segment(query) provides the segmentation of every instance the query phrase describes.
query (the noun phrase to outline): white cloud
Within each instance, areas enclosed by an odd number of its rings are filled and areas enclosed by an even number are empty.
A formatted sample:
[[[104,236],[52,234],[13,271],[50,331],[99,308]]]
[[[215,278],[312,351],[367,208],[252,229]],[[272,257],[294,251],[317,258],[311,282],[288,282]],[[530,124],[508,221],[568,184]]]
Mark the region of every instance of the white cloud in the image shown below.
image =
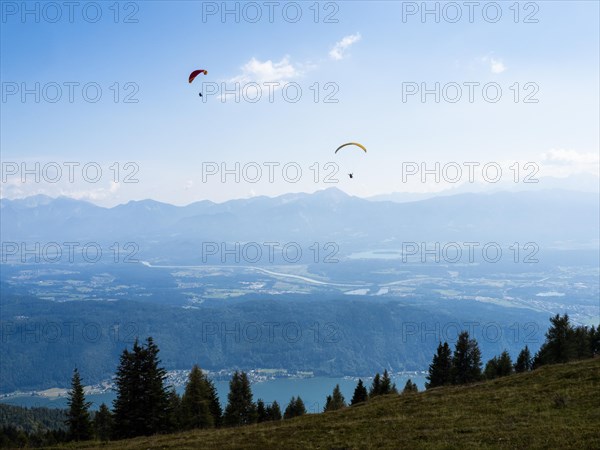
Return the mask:
[[[502,60],[489,56],[486,56],[481,59],[485,63],[489,63],[489,66],[491,73],[497,74],[502,73],[507,70],[507,68],[504,64]]]
[[[248,92],[248,96],[255,97],[259,95],[254,92],[266,95],[271,95],[269,93],[282,89],[287,84],[303,76],[306,72],[316,69],[317,65],[311,62],[299,63],[292,63],[290,57],[286,55],[280,61],[276,62],[271,60],[261,61],[253,57],[241,67],[241,73],[231,78],[224,80],[228,85],[228,89],[233,89],[238,92]],[[231,93],[227,93],[223,91],[220,95],[221,102],[226,102],[237,98]],[[260,86],[246,86],[250,83],[255,83]],[[247,87],[248,91],[244,91]]]
[[[492,58],[490,61],[491,67],[491,72],[496,74],[504,72],[506,70],[506,66],[504,65],[502,61],[496,60]]]
[[[600,155],[596,153],[580,153],[575,150],[561,149],[552,149],[542,154],[542,159],[545,163],[555,165],[585,164],[596,165],[600,163]]]
[[[545,175],[560,177],[584,173],[588,173],[598,176],[600,173],[600,154],[591,152],[585,153],[570,149],[552,149],[541,155],[540,161],[542,170]]]
[[[55,197],[64,196],[80,200],[85,200],[95,202],[119,198],[119,191],[121,187],[121,183],[112,182],[106,187],[100,187],[92,189],[85,189],[85,183],[79,183],[73,184],[66,182],[59,183],[51,185],[36,183],[22,183],[18,180],[8,180],[7,183],[0,187],[0,197],[10,199],[22,198],[40,194]]]
[[[60,188],[58,195],[60,196],[64,196],[80,200],[85,200],[94,202],[105,200],[119,198],[118,192],[121,187],[121,183],[117,183],[112,181],[108,188],[101,187],[93,189],[81,189],[77,190],[76,188]],[[51,196],[55,196],[54,192]]]
[[[346,36],[340,41],[336,43],[329,53],[330,58],[334,60],[340,60],[344,59],[346,50],[353,44],[357,42],[362,38],[359,32],[355,34]]]
[[[247,83],[254,82],[258,83],[271,82],[275,82],[284,83],[302,75],[302,71],[291,63],[289,56],[284,56],[279,62],[275,62],[268,60],[263,62],[253,57],[245,64],[241,68],[243,72],[227,81],[233,83]]]
[[[117,190],[113,191],[112,186],[107,190],[102,188],[91,190],[78,191],[66,190],[61,190],[60,196],[64,196],[72,198],[79,200],[85,200],[94,202],[103,200],[112,199]]]

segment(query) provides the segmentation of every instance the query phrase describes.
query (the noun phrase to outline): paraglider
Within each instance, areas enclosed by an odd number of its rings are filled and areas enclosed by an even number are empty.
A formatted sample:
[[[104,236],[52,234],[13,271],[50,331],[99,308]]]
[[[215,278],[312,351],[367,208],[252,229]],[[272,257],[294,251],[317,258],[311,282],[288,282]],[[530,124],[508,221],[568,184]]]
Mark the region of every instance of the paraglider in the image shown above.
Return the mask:
[[[200,69],[192,72],[191,73],[189,76],[189,83],[191,84],[198,75],[202,73],[202,74],[207,75],[207,70],[201,69]],[[203,97],[202,93],[200,91],[199,96],[202,97]]]
[[[202,74],[207,75],[207,70],[201,69],[200,70],[196,70],[192,72],[191,73],[189,76],[189,83],[192,83],[197,76],[202,73]]]
[[[349,142],[342,145],[337,148],[334,153],[336,153],[341,149],[347,146],[352,146],[350,145],[356,146],[363,150],[366,154],[367,150],[362,144],[353,142]]]
[[[367,150],[362,144],[354,142],[350,142],[342,145],[337,148],[334,153],[337,154],[339,150],[345,147],[350,146],[355,146],[361,149],[367,154]],[[349,178],[352,179],[354,178],[354,174],[355,173],[352,172],[348,173]]]

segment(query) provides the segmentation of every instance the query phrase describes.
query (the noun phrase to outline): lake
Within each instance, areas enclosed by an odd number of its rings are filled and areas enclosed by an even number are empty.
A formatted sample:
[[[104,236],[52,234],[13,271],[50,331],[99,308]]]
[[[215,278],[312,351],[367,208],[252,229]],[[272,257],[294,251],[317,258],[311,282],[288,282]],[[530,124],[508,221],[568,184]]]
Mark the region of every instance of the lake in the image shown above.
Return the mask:
[[[347,378],[310,377],[312,378],[279,378],[252,384],[252,390],[255,401],[260,398],[267,404],[275,400],[281,405],[282,413],[292,396],[301,396],[309,413],[317,413],[322,411],[325,404],[326,396],[331,394],[336,384],[338,384],[348,404],[351,399],[358,380]],[[30,395],[28,396],[17,396],[0,400],[3,403],[27,407],[67,408],[67,396],[51,398]],[[392,379],[400,392],[409,378],[423,391],[426,376],[420,374],[416,375],[396,375]],[[96,410],[103,402],[112,408],[112,401],[115,397],[115,392],[96,394],[97,395],[87,395],[86,399],[92,403],[91,409]],[[227,395],[229,391],[229,381],[216,381],[215,385],[221,402],[224,408],[227,402]],[[368,388],[372,381],[372,377],[366,377],[362,380]],[[181,386],[176,389],[181,394],[185,388]]]

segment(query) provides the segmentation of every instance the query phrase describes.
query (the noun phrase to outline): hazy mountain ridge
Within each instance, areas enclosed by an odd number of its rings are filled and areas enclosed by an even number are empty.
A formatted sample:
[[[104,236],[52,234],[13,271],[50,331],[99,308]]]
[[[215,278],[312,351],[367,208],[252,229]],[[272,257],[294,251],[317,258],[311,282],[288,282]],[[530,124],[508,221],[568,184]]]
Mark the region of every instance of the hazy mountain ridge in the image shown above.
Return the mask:
[[[440,191],[432,192],[395,192],[368,197],[368,200],[379,201],[410,202],[423,200],[438,197],[444,197],[468,193],[475,194],[504,192],[535,192],[543,190],[567,190],[577,192],[582,192],[600,194],[600,177],[587,173],[581,173],[561,178],[548,176],[539,178],[537,183],[515,183],[511,181],[501,181],[496,184],[492,183],[476,182],[472,183],[466,182]]]
[[[132,240],[147,248],[153,240],[163,245],[171,240],[243,242],[252,241],[262,242],[270,240],[308,242],[316,240],[328,240],[346,244],[348,248],[372,247],[387,242],[477,241],[516,242],[536,241],[542,246],[572,241],[597,246],[600,211],[597,194],[557,190],[530,192],[504,192],[447,196],[406,203],[375,201],[350,196],[335,188],[309,194],[290,194],[274,198],[264,197],[234,200],[218,204],[207,201],[198,202],[185,206],[176,206],[151,200],[135,201],[109,208],[100,207],[87,202],[63,197],[52,199],[40,196],[17,200],[2,199],[2,215],[0,222],[4,241],[64,241],[85,239],[91,241]]]

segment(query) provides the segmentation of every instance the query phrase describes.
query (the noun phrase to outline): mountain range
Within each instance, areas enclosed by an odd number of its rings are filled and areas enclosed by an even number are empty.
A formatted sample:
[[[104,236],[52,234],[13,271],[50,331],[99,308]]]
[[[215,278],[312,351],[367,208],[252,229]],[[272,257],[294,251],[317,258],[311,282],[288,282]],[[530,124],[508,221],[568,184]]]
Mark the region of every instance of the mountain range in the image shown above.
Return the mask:
[[[65,197],[53,198],[40,195],[16,200],[1,199],[0,204],[0,221],[3,242],[136,242],[149,258],[182,258],[190,246],[196,248],[204,242],[337,242],[341,253],[375,249],[398,248],[405,242],[493,242],[504,244],[534,242],[540,246],[564,248],[598,247],[600,210],[597,194],[562,190],[545,190],[530,192],[469,193],[403,203],[371,200],[350,196],[335,187],[310,194],[288,194],[276,197],[257,197],[217,203],[202,201],[183,206],[176,206],[151,200],[133,201],[110,208],[100,207],[88,202]]]

